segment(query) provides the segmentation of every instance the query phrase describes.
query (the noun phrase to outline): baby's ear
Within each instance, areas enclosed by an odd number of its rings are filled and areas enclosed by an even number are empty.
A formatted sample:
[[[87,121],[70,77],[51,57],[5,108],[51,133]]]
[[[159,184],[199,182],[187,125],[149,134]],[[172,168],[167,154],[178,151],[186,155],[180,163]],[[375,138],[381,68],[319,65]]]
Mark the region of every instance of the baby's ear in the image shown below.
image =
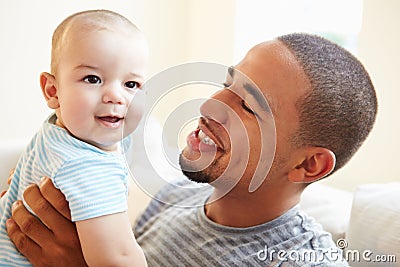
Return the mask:
[[[46,100],[48,107],[52,109],[56,109],[60,107],[57,94],[56,81],[54,76],[46,72],[42,72],[40,76],[40,85],[42,89],[42,92]]]

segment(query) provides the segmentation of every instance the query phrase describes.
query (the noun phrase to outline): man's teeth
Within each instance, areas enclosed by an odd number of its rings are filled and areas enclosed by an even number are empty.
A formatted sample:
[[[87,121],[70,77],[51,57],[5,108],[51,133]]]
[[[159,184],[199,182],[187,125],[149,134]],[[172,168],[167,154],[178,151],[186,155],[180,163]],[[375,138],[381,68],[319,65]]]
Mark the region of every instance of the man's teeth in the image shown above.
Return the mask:
[[[208,145],[216,145],[212,139],[208,136],[201,130],[200,129],[198,136],[201,142]]]

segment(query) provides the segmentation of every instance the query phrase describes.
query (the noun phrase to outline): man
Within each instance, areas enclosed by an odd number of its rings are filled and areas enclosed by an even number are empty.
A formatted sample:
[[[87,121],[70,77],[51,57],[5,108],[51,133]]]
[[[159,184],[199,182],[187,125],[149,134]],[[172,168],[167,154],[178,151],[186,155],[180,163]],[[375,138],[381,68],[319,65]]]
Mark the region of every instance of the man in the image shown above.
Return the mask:
[[[198,129],[188,137],[188,144],[181,154],[180,163],[183,171],[190,180],[211,184],[203,190],[190,189],[190,181],[185,181],[178,187],[164,188],[149,206],[137,223],[134,232],[145,253],[149,266],[304,266],[348,266],[335,246],[329,234],[298,208],[301,193],[308,184],[328,176],[343,166],[359,148],[371,130],[376,117],[377,101],[373,86],[367,73],[359,61],[340,47],[322,38],[306,34],[291,34],[253,47],[239,64],[229,70],[225,89],[218,92],[202,105]],[[74,248],[78,241],[74,227],[69,221],[68,208],[62,195],[45,179],[41,187],[31,186],[25,194],[26,201],[51,231],[46,228],[30,215],[20,202],[16,203],[13,212],[13,220],[8,221],[8,233],[19,250],[36,265],[55,264],[69,266],[78,266],[83,263],[79,249]],[[275,155],[271,157],[271,138],[276,138]],[[51,246],[52,253],[46,249]]]

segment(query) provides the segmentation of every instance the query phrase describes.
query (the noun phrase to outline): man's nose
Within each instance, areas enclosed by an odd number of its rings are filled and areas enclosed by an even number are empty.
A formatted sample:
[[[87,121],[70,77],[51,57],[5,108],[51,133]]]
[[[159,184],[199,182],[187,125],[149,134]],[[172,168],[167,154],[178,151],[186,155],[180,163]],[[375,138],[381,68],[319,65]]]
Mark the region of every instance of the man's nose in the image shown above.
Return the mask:
[[[230,91],[225,89],[218,92],[208,99],[202,104],[200,108],[200,112],[203,117],[206,117],[211,118],[221,124],[225,124],[227,123],[229,111],[233,109],[228,104],[231,99],[231,92],[228,92]]]
[[[118,104],[122,105],[126,103],[126,98],[125,100],[123,88],[121,88],[121,86],[115,84],[111,85],[110,83],[104,90],[102,99],[104,103],[117,104]]]

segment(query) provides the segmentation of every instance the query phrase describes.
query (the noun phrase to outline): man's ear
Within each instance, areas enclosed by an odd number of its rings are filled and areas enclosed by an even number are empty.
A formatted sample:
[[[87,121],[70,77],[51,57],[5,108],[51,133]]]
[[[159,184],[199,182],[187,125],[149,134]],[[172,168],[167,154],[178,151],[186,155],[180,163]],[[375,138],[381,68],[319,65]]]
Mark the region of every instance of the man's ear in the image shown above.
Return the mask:
[[[335,166],[336,160],[335,154],[330,150],[325,148],[319,147],[313,147],[311,148],[307,148],[301,159],[297,165],[288,173],[288,179],[293,182],[298,183],[308,183],[313,182],[322,178],[326,176],[331,173]]]
[[[46,72],[42,72],[40,76],[40,85],[42,89],[42,92],[46,100],[48,107],[52,109],[56,109],[60,106],[59,103],[57,93],[56,81],[54,76]]]

